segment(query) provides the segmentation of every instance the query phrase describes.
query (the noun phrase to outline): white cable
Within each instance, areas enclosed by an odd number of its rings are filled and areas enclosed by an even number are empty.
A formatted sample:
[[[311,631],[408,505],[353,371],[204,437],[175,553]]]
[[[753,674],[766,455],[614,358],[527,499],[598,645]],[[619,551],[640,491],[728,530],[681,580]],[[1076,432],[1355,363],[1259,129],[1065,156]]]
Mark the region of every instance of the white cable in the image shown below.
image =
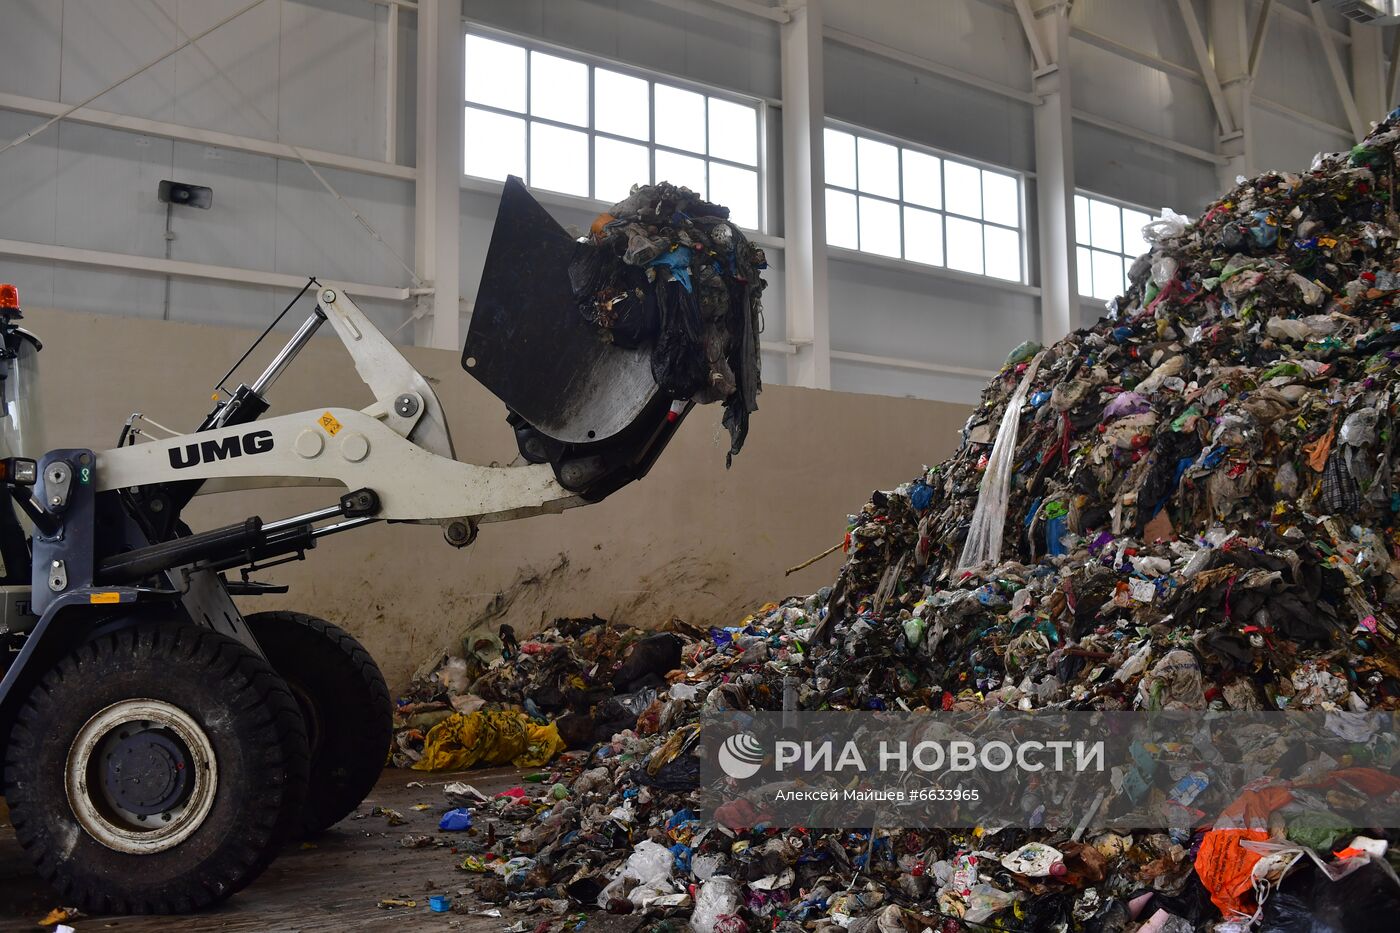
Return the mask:
[[[38,127],[23,134],[10,142],[0,149],[1,154],[40,134],[66,117],[128,81],[138,76],[188,46],[229,22],[261,4],[265,0],[253,0],[253,2],[209,27],[193,37],[187,37],[185,41],[103,89],[56,115]]]
[[[137,416],[144,422],[166,433],[170,437],[177,437],[180,433],[169,428],[147,416],[141,414]],[[142,432],[137,428],[137,433],[142,433],[151,436],[148,432]]]
[[[399,334],[408,325],[426,316],[424,306],[420,303],[416,303],[415,308],[403,322],[388,335],[391,338]]]
[[[288,144],[297,155],[300,161],[332,196],[346,206],[352,215],[374,240],[381,244],[408,274],[415,285],[422,286],[423,282],[414,269],[395,249],[386,242],[373,225],[348,201],[341,195],[303,155],[296,146]]]

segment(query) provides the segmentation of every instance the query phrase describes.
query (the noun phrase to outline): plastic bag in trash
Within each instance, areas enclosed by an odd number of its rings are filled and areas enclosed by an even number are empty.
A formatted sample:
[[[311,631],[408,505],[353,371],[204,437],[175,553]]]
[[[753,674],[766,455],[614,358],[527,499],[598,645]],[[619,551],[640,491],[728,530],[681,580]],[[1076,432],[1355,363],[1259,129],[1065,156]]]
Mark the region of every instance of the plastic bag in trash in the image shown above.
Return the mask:
[[[444,813],[439,822],[439,829],[443,831],[454,832],[466,831],[472,827],[472,814],[467,808],[455,808]]]
[[[1313,866],[1301,867],[1288,876],[1279,890],[1263,902],[1258,933],[1389,933],[1396,928],[1396,917],[1400,910],[1400,887],[1396,884],[1393,873],[1388,873],[1378,864],[1371,864],[1337,881],[1332,881]]]
[[[1064,875],[1066,870],[1062,853],[1053,847],[1044,844],[1031,842],[1002,857],[1001,864],[1009,871],[1035,878]]]
[[[674,857],[669,849],[649,840],[644,840],[636,845],[616,878],[599,892],[597,899],[598,906],[608,908],[610,899],[625,898],[637,907],[645,907],[654,900],[675,893],[671,882]]]
[[[715,876],[701,885],[691,919],[691,926],[695,933],[716,933],[716,928],[722,918],[732,916],[738,913],[741,903],[739,886],[733,878],[726,876]]]
[[[1151,244],[1159,244],[1169,240],[1180,238],[1185,232],[1190,221],[1188,217],[1169,208],[1163,208],[1158,219],[1151,221],[1143,227],[1141,232],[1144,239]]]
[[[417,770],[463,770],[480,765],[512,764],[518,767],[538,766],[548,762],[565,747],[554,724],[539,725],[522,713],[478,711],[467,715],[453,714],[437,724],[426,734],[422,758],[412,766]]]

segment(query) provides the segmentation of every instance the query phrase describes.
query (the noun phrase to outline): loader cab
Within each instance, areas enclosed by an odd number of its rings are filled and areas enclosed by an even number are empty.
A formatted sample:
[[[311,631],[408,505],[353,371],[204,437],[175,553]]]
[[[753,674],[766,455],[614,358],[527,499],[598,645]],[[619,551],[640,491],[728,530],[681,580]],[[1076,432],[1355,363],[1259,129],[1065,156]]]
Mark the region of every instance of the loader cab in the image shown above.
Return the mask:
[[[38,353],[43,348],[38,338],[20,326],[21,315],[17,290],[13,285],[0,285],[0,460],[15,457],[39,458],[46,450],[40,430],[38,403]],[[28,587],[31,579],[31,560],[28,540],[30,529],[11,499],[7,495],[0,504],[0,587]]]

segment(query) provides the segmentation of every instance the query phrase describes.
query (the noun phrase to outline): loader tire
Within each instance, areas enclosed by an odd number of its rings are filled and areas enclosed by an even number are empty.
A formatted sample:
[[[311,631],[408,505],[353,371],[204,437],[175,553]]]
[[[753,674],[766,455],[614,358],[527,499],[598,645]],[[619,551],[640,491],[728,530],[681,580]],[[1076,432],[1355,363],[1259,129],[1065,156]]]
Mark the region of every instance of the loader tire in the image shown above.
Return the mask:
[[[252,613],[244,617],[272,666],[283,676],[301,708],[307,727],[311,758],[308,798],[291,831],[302,838],[316,836],[354,811],[369,793],[383,770],[392,738],[392,706],[387,686],[375,661],[355,638],[331,622],[291,610]]]
[[[141,622],[80,645],[44,675],[20,708],[5,750],[4,791],[17,837],[43,879],[57,891],[59,903],[75,905],[88,914],[186,913],[223,900],[255,879],[274,858],[284,838],[289,815],[300,809],[306,786],[308,754],[302,717],[292,694],[267,662],[235,639],[184,621]]]

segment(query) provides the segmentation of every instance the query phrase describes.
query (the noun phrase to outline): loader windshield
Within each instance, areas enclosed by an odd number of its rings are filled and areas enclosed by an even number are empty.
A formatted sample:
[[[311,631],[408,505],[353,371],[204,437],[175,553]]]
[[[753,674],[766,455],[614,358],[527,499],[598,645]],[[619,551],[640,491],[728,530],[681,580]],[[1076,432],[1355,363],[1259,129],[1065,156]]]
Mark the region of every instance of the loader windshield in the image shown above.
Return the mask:
[[[46,452],[39,428],[37,387],[38,346],[32,336],[17,330],[5,337],[5,352],[0,360],[0,458],[19,456],[38,459]]]

